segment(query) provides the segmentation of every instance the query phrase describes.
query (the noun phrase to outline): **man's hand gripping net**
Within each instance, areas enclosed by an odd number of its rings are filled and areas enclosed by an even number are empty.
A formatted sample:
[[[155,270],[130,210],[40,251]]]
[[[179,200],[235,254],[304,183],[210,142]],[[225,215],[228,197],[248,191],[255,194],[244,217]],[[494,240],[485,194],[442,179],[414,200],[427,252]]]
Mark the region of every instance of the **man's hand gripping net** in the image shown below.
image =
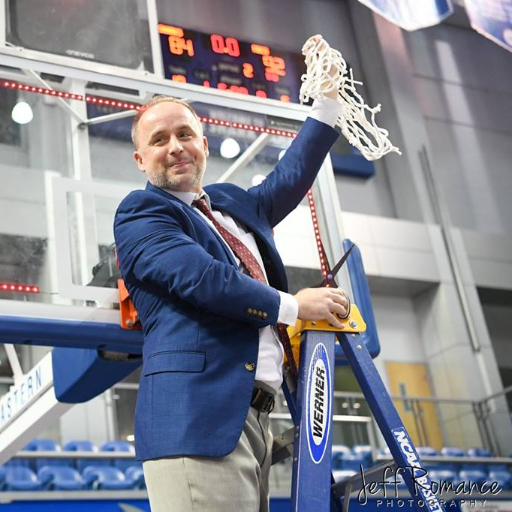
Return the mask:
[[[300,91],[300,103],[305,103],[311,98],[319,98],[330,91],[338,90],[337,100],[342,104],[343,108],[342,112],[336,123],[348,141],[360,151],[367,160],[376,160],[390,152],[401,154],[400,150],[391,144],[388,138],[388,131],[377,126],[375,122],[375,115],[382,109],[380,104],[372,108],[366,105],[363,99],[356,90],[355,86],[363,84],[353,80],[352,70],[347,70],[347,65],[340,52],[331,48],[321,36],[315,36],[307,40],[302,50],[307,67],[307,72],[301,78],[303,82]],[[366,118],[368,111],[370,115],[370,121]]]

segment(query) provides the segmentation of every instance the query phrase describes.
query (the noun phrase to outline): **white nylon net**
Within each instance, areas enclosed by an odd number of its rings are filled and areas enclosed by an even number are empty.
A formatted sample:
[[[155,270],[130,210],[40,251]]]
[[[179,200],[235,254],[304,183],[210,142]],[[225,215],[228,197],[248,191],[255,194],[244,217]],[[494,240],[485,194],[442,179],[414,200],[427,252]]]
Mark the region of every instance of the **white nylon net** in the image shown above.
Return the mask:
[[[347,70],[347,65],[340,52],[331,48],[321,36],[315,36],[307,41],[302,50],[307,67],[307,72],[301,78],[303,82],[300,91],[300,103],[307,103],[310,98],[315,99],[330,91],[338,90],[337,100],[344,107],[336,123],[340,127],[343,134],[351,144],[357,148],[367,160],[376,160],[390,152],[401,154],[400,149],[392,145],[388,138],[388,131],[376,125],[375,116],[381,109],[380,104],[372,108],[365,104],[364,100],[356,90],[356,85],[362,85],[361,82],[354,81],[351,69]],[[368,113],[370,118],[366,119]]]

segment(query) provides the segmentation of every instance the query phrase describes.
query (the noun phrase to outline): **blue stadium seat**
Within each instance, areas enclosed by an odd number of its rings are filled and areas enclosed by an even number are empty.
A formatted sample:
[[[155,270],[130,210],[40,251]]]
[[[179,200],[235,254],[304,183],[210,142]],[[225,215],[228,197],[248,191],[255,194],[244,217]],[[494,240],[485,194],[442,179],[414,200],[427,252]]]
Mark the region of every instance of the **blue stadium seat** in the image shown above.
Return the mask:
[[[351,449],[344,445],[332,445],[332,453],[331,457],[332,463],[332,470],[339,470],[343,469],[343,459],[347,456],[351,456]]]
[[[470,457],[493,457],[493,454],[489,451],[491,450],[480,448],[469,448],[467,451],[467,455]]]
[[[489,472],[488,481],[490,482],[497,481],[501,489],[507,491],[512,489],[512,476],[506,469],[505,471],[501,470],[490,470]]]
[[[365,459],[363,455],[356,455],[350,454],[345,456],[341,460],[341,469],[346,470],[357,472],[361,472],[361,465],[364,469],[366,468],[365,463]]]
[[[469,483],[469,482],[474,483],[480,484],[479,485],[488,480],[488,476],[486,472],[478,470],[473,469],[469,470],[464,469],[464,470],[459,471],[459,480]]]
[[[82,477],[85,485],[88,489],[101,490],[122,490],[131,488],[132,482],[127,480],[124,474],[117,468],[105,466],[88,466],[82,473]]]
[[[132,465],[127,468],[125,472],[125,476],[127,480],[132,484],[130,488],[135,489],[146,489],[142,465]]]
[[[51,451],[60,452],[61,448],[59,444],[53,440],[49,439],[34,439],[23,448],[24,451]],[[38,458],[30,460],[30,467],[36,471],[45,466],[58,466],[71,465],[71,461],[63,459]]]
[[[434,485],[443,486],[444,488],[444,484],[452,483],[455,488],[459,484],[459,479],[456,471],[451,470],[447,469],[434,469],[429,472],[429,476],[430,480],[436,484]],[[436,490],[438,495],[445,492],[440,493]]]
[[[45,466],[38,470],[38,477],[45,490],[79,490],[83,489],[83,483],[80,474],[74,469],[68,466]]]
[[[98,448],[95,444],[90,441],[84,440],[72,440],[63,445],[63,451],[73,451],[94,452],[98,452]],[[111,461],[107,459],[94,459],[76,458],[73,465],[80,473],[86,466],[107,466],[111,465]]]
[[[111,441],[104,443],[101,447],[101,451],[120,452],[127,452],[131,454],[135,457],[135,450],[133,446],[129,443],[125,441]],[[134,465],[134,459],[113,459],[113,466],[124,472],[129,466]]]
[[[3,467],[5,479],[2,485],[2,490],[7,491],[36,491],[42,489],[42,484],[31,469],[24,467]]]
[[[134,447],[130,443],[126,441],[109,441],[104,443],[101,447],[101,451],[117,451],[135,453]]]
[[[391,456],[391,454],[390,450],[388,446],[387,446],[380,448],[378,451],[379,455],[387,456]]]
[[[346,480],[356,474],[357,474],[357,472],[349,470],[335,470],[332,472],[335,482],[340,482]]]
[[[433,457],[440,456],[436,449],[430,446],[419,446],[415,448],[421,460],[424,457]],[[430,462],[422,461],[423,467],[429,471],[443,468],[442,467],[442,463],[436,462]]]
[[[61,451],[61,448],[57,442],[53,440],[49,439],[34,439],[27,444],[22,450],[29,451]]]
[[[63,451],[78,451],[97,452],[98,448],[95,444],[90,441],[86,440],[71,440],[63,445]]]
[[[456,457],[463,457],[467,454],[461,449],[457,447],[451,446],[443,446],[441,450],[441,455],[443,456]]]
[[[458,476],[456,472],[451,470],[443,469],[439,469],[441,470],[433,470],[429,473],[429,477],[430,475],[431,479],[436,479],[437,481],[444,480],[442,481],[457,482],[458,480]]]
[[[372,449],[370,445],[354,445],[352,448],[352,453],[357,456],[363,457],[364,463],[364,468],[372,467],[373,463]]]
[[[6,462],[3,467],[26,467],[30,468],[30,460],[25,458],[17,458],[15,457]]]
[[[396,480],[398,489],[405,488],[406,488],[406,485],[403,476],[402,471],[397,470],[397,471],[392,473],[388,477],[386,481],[391,483],[392,486]],[[391,488],[392,489],[389,485],[388,488],[388,492]],[[392,493],[395,491],[391,490],[390,492]]]
[[[420,457],[425,456],[437,456],[439,455],[437,451],[437,450],[430,446],[417,446],[416,449]]]
[[[444,446],[441,450],[440,455],[448,457],[464,457],[466,456],[465,452],[461,449],[457,447],[449,446]],[[452,463],[448,463],[442,462],[442,468],[447,470],[458,471],[460,468],[461,464]]]
[[[481,448],[469,448],[467,451],[467,456],[474,458],[483,457],[493,457],[492,453],[489,450]],[[490,465],[486,463],[475,463],[469,464],[463,464],[461,468],[463,470],[479,470],[488,473],[490,469]],[[502,465],[498,465],[494,470],[499,470],[504,469],[506,472],[506,466]]]

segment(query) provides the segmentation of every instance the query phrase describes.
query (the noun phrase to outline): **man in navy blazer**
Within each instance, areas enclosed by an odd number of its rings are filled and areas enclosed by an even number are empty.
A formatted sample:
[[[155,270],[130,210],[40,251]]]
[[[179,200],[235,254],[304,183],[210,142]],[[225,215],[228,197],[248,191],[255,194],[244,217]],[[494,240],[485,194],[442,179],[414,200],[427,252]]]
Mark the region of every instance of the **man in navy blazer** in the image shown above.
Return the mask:
[[[298,205],[311,186],[324,159],[338,135],[333,127],[340,107],[333,99],[318,100],[290,148],[263,182],[247,191],[229,183],[202,186],[209,146],[197,115],[187,103],[160,95],[143,107],[134,120],[133,137],[137,164],[150,180],[144,190],[133,191],[121,202],[116,214],[114,229],[120,269],[144,330],[143,364],[136,410],[135,437],[137,455],[143,462],[152,511],[268,511],[268,478],[271,444],[268,416],[276,390],[281,385],[283,352],[273,328],[279,322],[293,324],[298,317],[307,320],[326,319],[339,327],[337,315],[346,317],[349,302],[342,291],[328,288],[304,289],[294,296],[288,295],[285,269],[274,242],[271,230]],[[252,278],[240,258],[220,234],[219,224],[241,241],[254,256],[265,273],[266,284]],[[194,206],[199,197],[204,198],[214,220]]]

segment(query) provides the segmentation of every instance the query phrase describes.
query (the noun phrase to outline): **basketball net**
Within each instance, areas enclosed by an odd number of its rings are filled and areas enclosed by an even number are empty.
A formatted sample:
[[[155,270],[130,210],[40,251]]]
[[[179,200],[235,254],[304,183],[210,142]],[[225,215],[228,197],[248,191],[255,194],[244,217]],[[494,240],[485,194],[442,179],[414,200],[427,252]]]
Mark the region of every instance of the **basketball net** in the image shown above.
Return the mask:
[[[364,100],[356,90],[356,85],[362,85],[362,82],[354,81],[351,68],[349,71],[341,53],[331,48],[321,36],[308,40],[302,50],[307,68],[307,72],[301,78],[303,82],[300,91],[300,103],[307,103],[310,98],[315,99],[322,97],[327,92],[338,90],[338,102],[342,105],[343,109],[336,122],[349,143],[358,149],[367,160],[376,160],[390,152],[401,154],[400,149],[392,145],[388,138],[388,131],[376,125],[375,116],[381,109],[380,104],[372,108],[365,104]]]

